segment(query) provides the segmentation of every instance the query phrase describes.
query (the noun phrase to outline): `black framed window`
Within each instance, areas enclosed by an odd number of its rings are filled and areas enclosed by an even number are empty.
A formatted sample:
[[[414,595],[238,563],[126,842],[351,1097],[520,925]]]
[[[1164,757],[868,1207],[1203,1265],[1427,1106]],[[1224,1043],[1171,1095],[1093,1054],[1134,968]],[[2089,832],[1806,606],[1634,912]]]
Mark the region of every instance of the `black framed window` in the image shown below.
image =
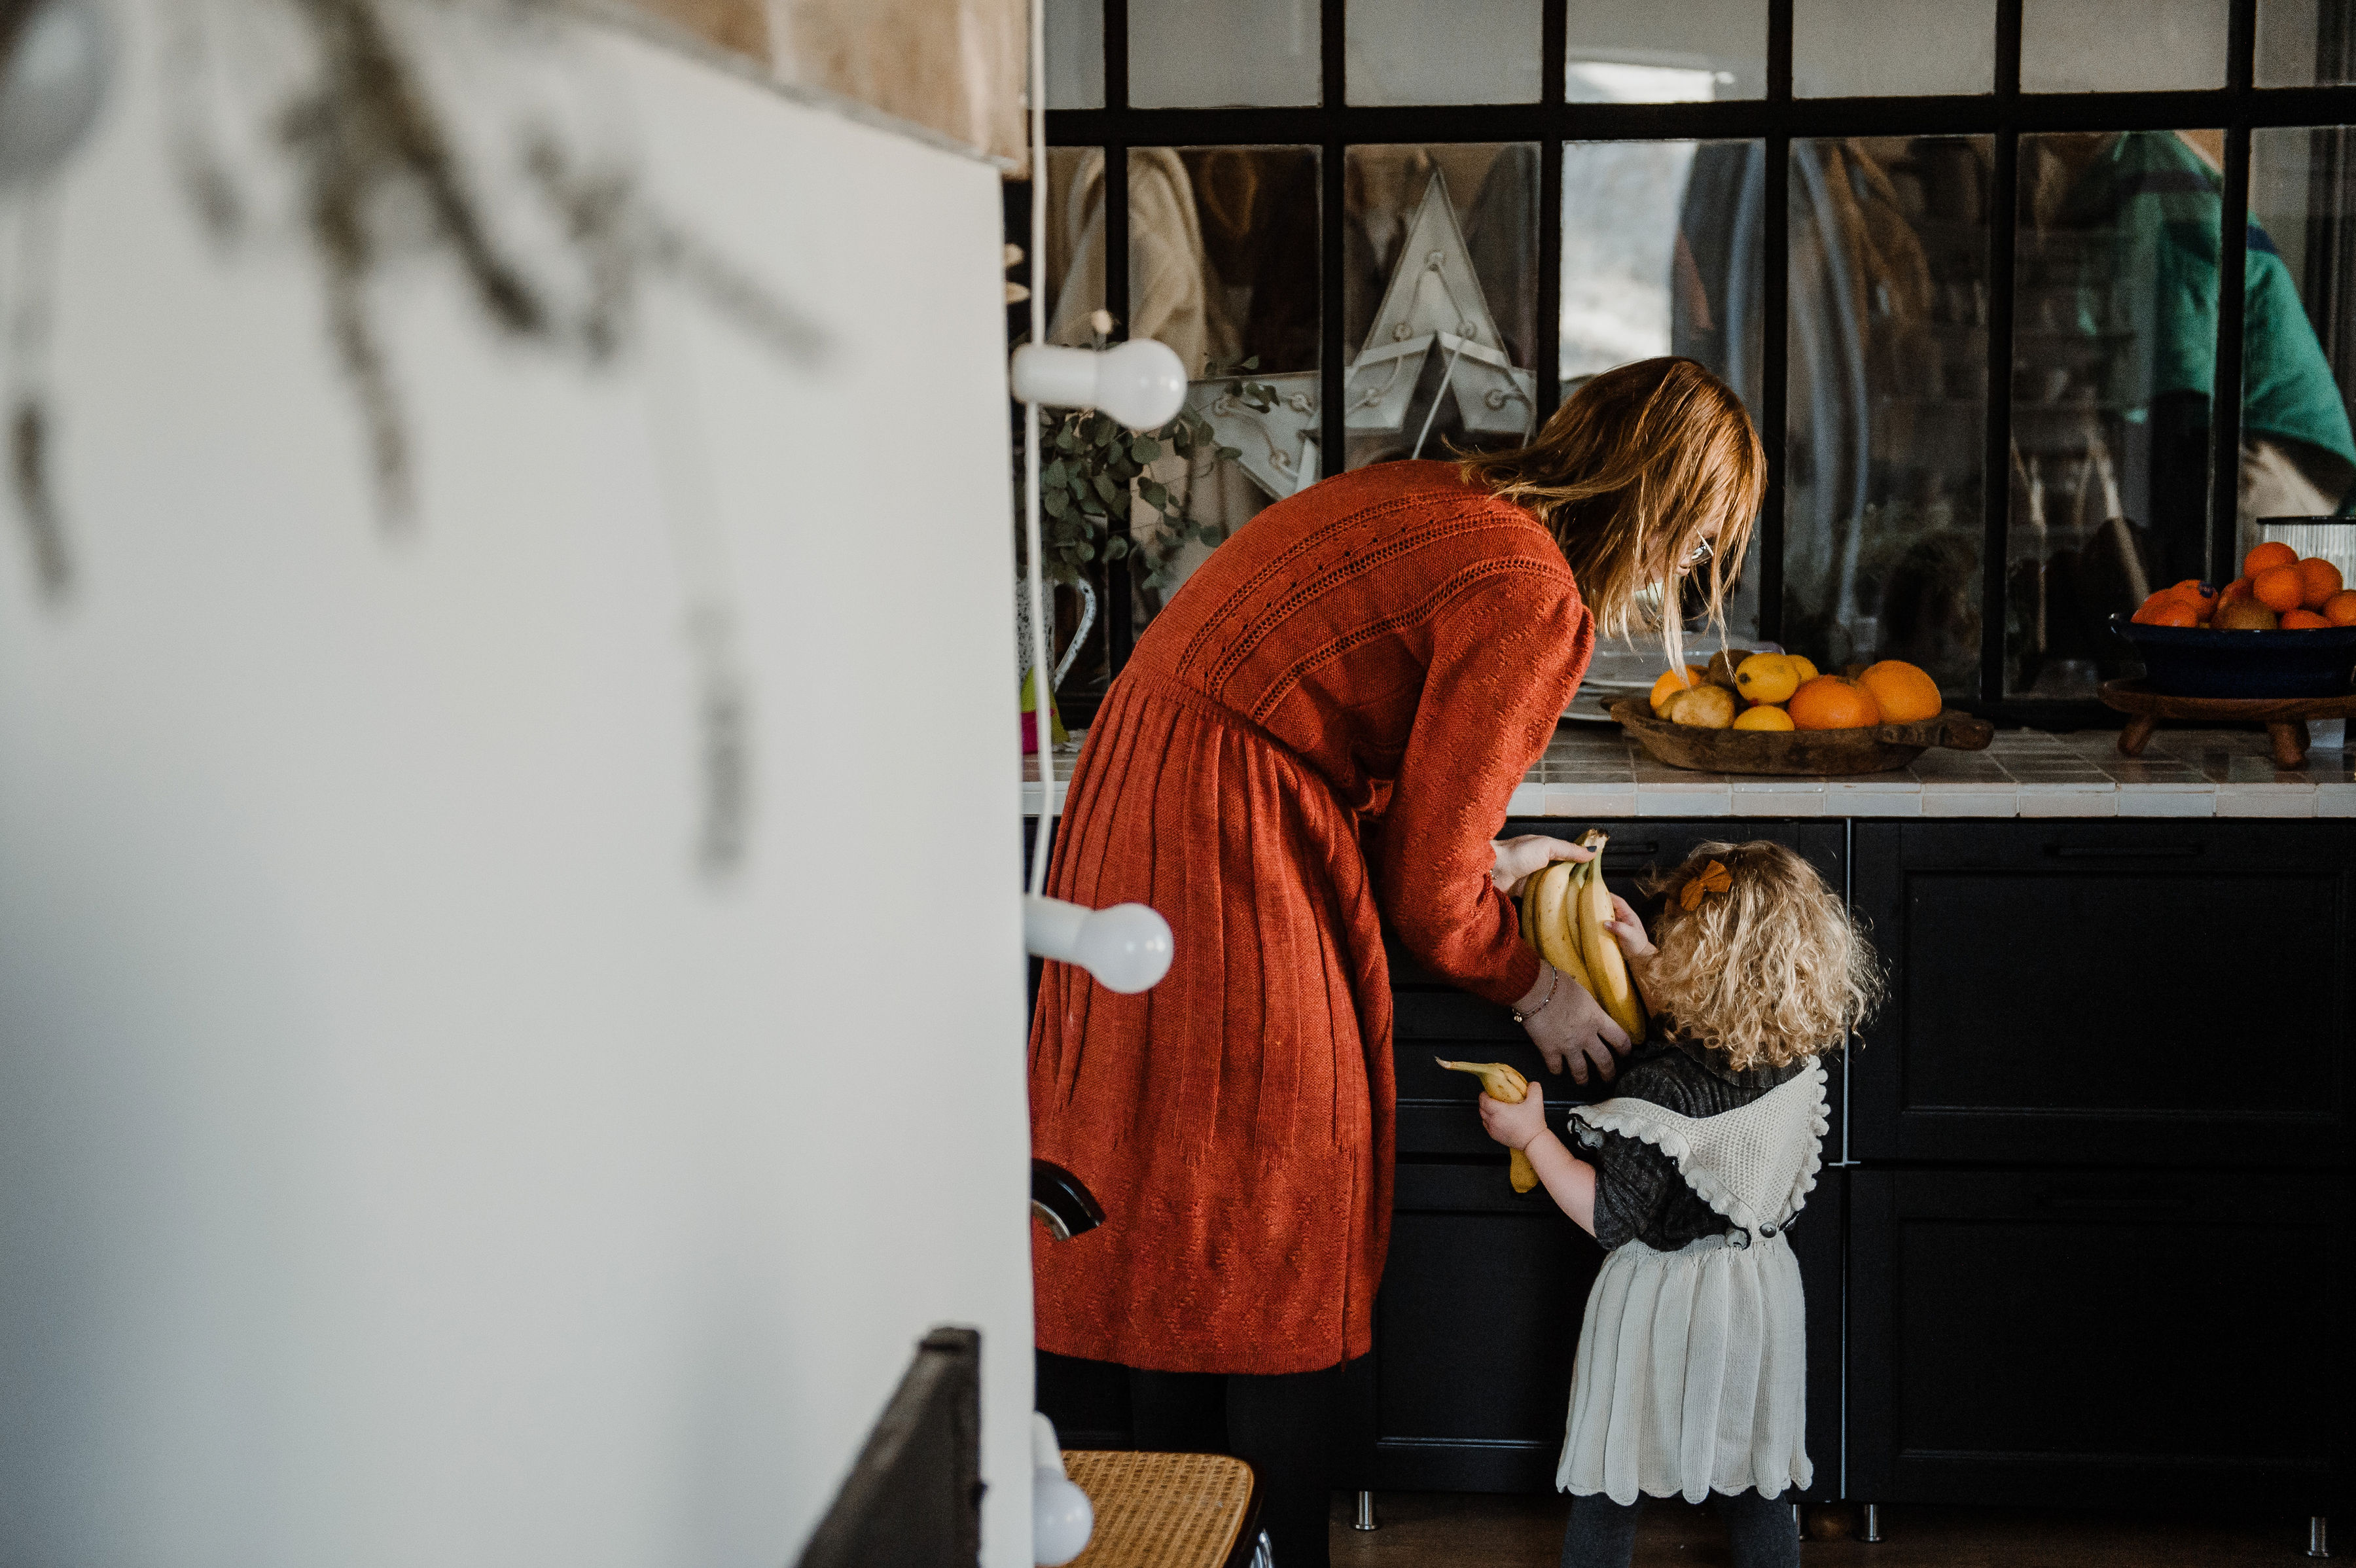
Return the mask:
[[[1745,397],[1768,446],[1772,477],[1733,628],[1837,662],[1899,656],[1928,668],[1959,705],[2024,723],[2092,722],[2095,687],[2126,659],[2105,618],[2182,576],[2230,580],[2261,516],[2348,510],[2356,500],[2356,0],[1688,0],[1653,8],[1567,0],[1049,0],[1049,330],[1086,342],[1091,312],[1173,342],[1198,381],[1191,401],[1247,458],[1192,480],[1214,537],[1310,478],[1374,461],[1518,441],[1586,374],[1664,351],[1702,359]],[[1095,568],[1104,612],[1065,704],[1083,718],[1168,590],[1119,561]],[[1233,396],[1242,360],[1278,393],[1265,410]]]

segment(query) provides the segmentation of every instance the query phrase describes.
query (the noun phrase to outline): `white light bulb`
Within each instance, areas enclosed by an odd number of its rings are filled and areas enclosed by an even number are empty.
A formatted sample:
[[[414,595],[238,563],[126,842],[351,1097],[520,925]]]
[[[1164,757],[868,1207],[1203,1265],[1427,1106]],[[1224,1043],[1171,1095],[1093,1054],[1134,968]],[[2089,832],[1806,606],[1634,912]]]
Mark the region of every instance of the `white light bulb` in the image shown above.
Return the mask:
[[[1166,975],[1174,952],[1168,921],[1149,907],[1132,902],[1097,911],[1066,901],[1033,896],[1026,897],[1024,926],[1027,950],[1035,956],[1080,965],[1109,990],[1130,995],[1150,989]]]
[[[1182,408],[1188,385],[1183,364],[1169,347],[1151,339],[1132,339],[1103,351],[1053,346],[1025,345],[1016,350],[1010,371],[1013,392],[1018,400],[1052,406],[1098,408],[1132,430],[1151,430],[1168,423]]]
[[[1041,1468],[1034,1472],[1033,1500],[1033,1561],[1043,1568],[1054,1568],[1076,1559],[1087,1545],[1093,1530],[1093,1508],[1086,1491],[1056,1469]]]

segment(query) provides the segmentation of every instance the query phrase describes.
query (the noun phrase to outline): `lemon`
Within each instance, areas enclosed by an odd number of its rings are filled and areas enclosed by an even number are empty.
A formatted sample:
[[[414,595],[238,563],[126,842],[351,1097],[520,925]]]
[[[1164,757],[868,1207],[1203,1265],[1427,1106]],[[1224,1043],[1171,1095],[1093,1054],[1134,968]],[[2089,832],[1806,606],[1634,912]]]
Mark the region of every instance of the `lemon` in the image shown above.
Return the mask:
[[[1756,703],[1779,703],[1787,700],[1799,686],[1801,678],[1788,657],[1778,654],[1755,654],[1741,661],[1735,672],[1736,688],[1744,697]]]
[[[1735,718],[1731,727],[1738,730],[1766,731],[1792,731],[1796,727],[1790,715],[1782,708],[1770,705],[1757,705],[1745,711]]]
[[[1820,672],[1811,660],[1803,656],[1788,653],[1783,656],[1794,669],[1799,683],[1804,684],[1807,682],[1817,678]]]

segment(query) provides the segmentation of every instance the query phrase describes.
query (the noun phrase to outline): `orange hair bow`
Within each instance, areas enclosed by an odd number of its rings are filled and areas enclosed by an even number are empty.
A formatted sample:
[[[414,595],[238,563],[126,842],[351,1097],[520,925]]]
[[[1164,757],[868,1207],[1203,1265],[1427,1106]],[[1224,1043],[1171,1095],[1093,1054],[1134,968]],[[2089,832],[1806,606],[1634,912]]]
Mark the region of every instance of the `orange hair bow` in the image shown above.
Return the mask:
[[[1725,894],[1730,890],[1731,877],[1728,868],[1720,862],[1713,859],[1687,881],[1681,891],[1680,899],[1683,909],[1689,912],[1697,909],[1707,897]]]

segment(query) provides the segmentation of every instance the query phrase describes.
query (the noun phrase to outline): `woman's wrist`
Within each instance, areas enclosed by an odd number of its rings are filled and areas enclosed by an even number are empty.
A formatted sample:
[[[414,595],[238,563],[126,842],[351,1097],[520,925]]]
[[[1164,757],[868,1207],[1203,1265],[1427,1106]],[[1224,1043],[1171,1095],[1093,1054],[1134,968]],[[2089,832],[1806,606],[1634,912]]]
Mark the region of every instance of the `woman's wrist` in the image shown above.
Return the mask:
[[[1561,981],[1560,972],[1540,959],[1537,976],[1529,989],[1514,1004],[1512,1010],[1517,1022],[1525,1022],[1540,1012],[1558,996]]]

